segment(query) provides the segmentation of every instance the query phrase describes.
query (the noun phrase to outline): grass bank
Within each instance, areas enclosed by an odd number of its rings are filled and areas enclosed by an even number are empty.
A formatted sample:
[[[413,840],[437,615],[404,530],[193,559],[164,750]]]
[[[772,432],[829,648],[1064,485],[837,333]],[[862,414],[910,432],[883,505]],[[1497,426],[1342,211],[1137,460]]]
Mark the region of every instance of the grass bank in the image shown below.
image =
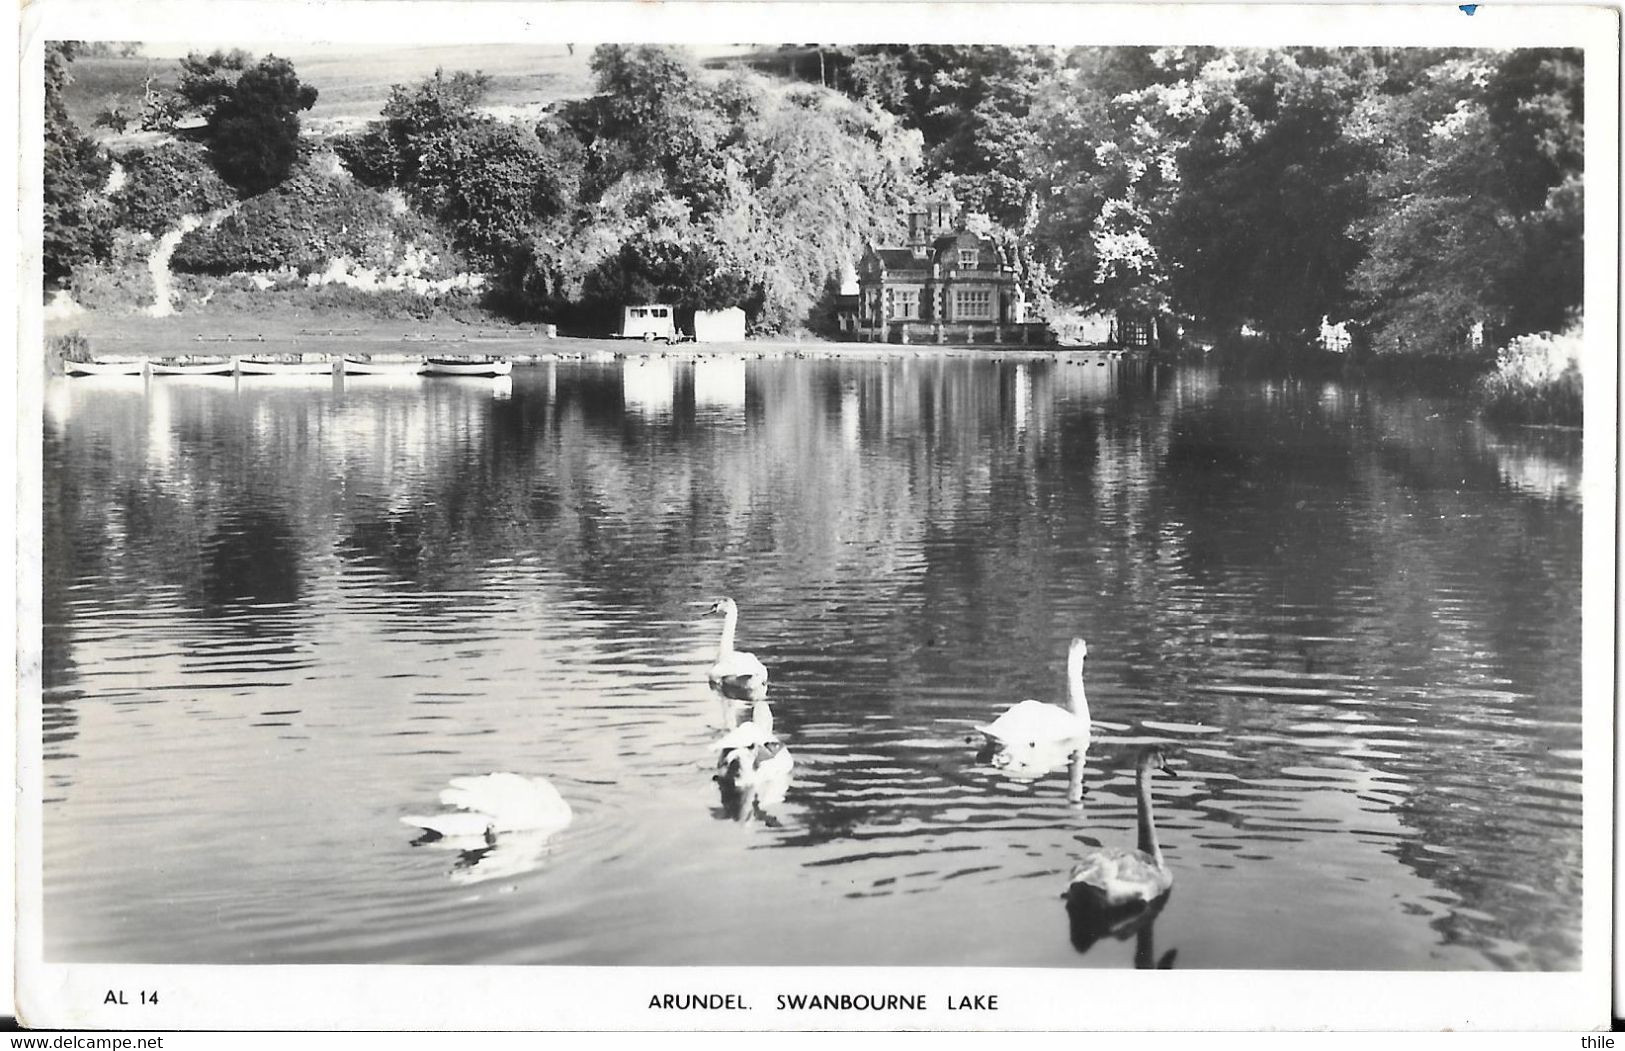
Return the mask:
[[[1049,361],[1078,366],[1103,366],[1109,356],[1098,350],[1051,347],[920,345],[833,342],[810,338],[753,339],[742,342],[674,345],[569,334],[549,336],[545,326],[449,318],[381,318],[367,314],[263,312],[191,312],[159,318],[98,310],[48,320],[46,326],[48,371],[57,371],[56,361],[65,351],[78,356],[134,357],[235,356],[348,353],[398,357],[437,354],[492,354],[518,360],[723,357],[823,359],[827,360],[978,359],[993,361]]]

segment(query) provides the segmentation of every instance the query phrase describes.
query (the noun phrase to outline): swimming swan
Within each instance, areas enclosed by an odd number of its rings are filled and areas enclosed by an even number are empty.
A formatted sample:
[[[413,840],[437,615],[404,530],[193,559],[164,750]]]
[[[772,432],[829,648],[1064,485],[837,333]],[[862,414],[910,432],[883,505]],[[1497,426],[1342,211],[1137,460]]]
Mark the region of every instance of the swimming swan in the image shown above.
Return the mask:
[[[771,709],[765,699],[754,702],[751,720],[730,731],[716,742],[719,753],[714,779],[725,786],[741,789],[787,781],[793,766],[793,758],[789,750],[774,734]]]
[[[734,639],[739,610],[731,598],[721,598],[706,611],[706,615],[721,614],[724,618],[717,659],[708,672],[708,680],[711,688],[726,697],[738,700],[758,701],[766,697],[768,674],[765,667],[752,653],[734,650]]]
[[[1172,776],[1179,776],[1168,764],[1163,749],[1155,744],[1141,750],[1136,769],[1138,800],[1138,849],[1102,848],[1090,851],[1074,868],[1066,894],[1070,904],[1109,909],[1144,907],[1168,893],[1173,885],[1173,874],[1166,864],[1158,843],[1152,815],[1150,781],[1152,769],[1160,769]]]
[[[458,812],[423,816],[413,815],[400,818],[404,824],[450,838],[482,837],[491,842],[498,833],[519,832],[552,834],[568,826],[573,817],[570,806],[548,780],[504,772],[470,777],[454,778],[439,796],[444,805],[458,808]]]
[[[1007,764],[1018,757],[1012,753],[1053,752],[1061,748],[1081,754],[1088,749],[1091,729],[1091,719],[1083,681],[1083,665],[1087,655],[1087,646],[1082,638],[1073,638],[1068,649],[1068,690],[1070,709],[1029,699],[1016,704],[990,724],[975,727],[995,750],[995,759],[1003,756]]]

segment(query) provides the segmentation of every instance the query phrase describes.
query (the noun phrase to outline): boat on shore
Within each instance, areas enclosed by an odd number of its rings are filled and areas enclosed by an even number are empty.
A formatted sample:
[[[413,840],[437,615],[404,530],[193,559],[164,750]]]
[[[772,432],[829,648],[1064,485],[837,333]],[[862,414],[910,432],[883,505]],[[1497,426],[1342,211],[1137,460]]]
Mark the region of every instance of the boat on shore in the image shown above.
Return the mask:
[[[344,374],[350,376],[408,376],[417,374],[423,366],[420,360],[398,361],[377,361],[369,359],[347,356],[342,359],[341,367]]]
[[[236,367],[233,359],[221,359],[156,359],[149,362],[151,374],[155,376],[232,376]]]
[[[308,375],[331,373],[333,364],[327,360],[308,360],[296,358],[244,357],[236,359],[236,370],[240,375],[253,376]]]
[[[420,375],[431,376],[497,377],[511,374],[513,366],[511,361],[491,358],[459,357],[430,357],[424,361],[419,370]]]
[[[144,362],[140,360],[86,360],[82,361],[64,360],[64,374],[71,376],[133,376],[142,374]]]

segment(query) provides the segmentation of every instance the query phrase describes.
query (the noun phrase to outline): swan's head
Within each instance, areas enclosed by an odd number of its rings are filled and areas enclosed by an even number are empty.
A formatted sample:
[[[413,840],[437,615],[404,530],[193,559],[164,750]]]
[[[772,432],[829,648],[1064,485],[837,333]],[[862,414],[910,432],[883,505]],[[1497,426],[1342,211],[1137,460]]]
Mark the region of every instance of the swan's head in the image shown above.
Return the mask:
[[[1178,772],[1169,763],[1169,753],[1163,745],[1148,745],[1142,750],[1138,764],[1141,769],[1148,770],[1160,770],[1172,777],[1179,777]]]
[[[737,607],[734,601],[730,598],[724,597],[713,603],[706,611],[706,615],[724,615],[737,614]]]
[[[1076,661],[1081,661],[1087,658],[1088,654],[1088,649],[1086,641],[1080,637],[1075,637],[1070,641],[1068,653],[1070,659]]]

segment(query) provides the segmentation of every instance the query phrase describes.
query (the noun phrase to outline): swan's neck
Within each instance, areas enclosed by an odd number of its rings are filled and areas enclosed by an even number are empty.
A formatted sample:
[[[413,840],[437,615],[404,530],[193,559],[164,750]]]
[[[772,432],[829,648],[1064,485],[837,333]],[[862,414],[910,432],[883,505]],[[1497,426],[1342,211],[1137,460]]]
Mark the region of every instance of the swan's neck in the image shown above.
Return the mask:
[[[738,615],[737,610],[730,609],[725,612],[723,626],[718,653],[719,660],[733,653],[735,632]]]
[[[752,708],[752,722],[763,730],[764,735],[771,736],[773,729],[773,714],[767,701],[755,701]]]
[[[1147,764],[1141,764],[1137,770],[1138,812],[1138,849],[1151,857],[1159,870],[1166,867],[1157,837],[1152,811],[1150,780],[1152,775],[1151,767]]]
[[[1084,659],[1082,654],[1069,654],[1068,667],[1068,694],[1071,711],[1087,725],[1091,719],[1084,685],[1083,674]]]

